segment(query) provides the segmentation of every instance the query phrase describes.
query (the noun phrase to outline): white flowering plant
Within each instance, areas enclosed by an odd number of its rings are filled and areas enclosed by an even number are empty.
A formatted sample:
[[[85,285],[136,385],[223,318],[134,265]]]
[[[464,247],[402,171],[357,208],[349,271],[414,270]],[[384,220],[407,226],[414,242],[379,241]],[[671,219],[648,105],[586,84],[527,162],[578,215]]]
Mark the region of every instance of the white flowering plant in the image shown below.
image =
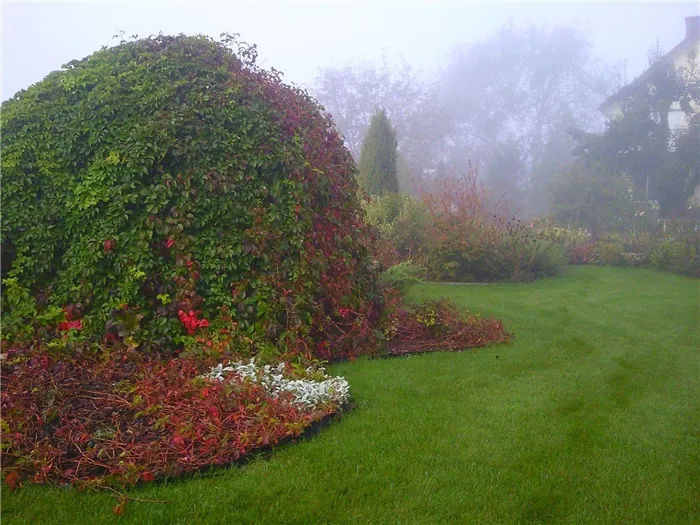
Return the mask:
[[[262,385],[272,397],[277,398],[284,394],[291,394],[292,403],[296,405],[301,411],[313,411],[329,405],[339,408],[347,403],[350,398],[348,382],[342,377],[335,377],[327,375],[322,367],[309,367],[303,371],[301,378],[290,377],[286,363],[282,362],[275,366],[268,365],[260,366],[255,362],[255,358],[251,358],[248,362],[241,361],[230,362],[226,365],[221,363],[211,369],[209,373],[203,376],[208,379],[222,381],[233,374],[242,380]]]

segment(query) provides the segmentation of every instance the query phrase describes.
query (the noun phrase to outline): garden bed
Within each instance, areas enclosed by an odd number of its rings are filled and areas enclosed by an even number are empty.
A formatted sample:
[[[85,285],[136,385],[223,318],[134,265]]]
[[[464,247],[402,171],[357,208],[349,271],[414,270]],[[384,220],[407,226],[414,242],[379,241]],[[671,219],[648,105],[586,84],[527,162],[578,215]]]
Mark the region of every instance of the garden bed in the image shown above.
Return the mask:
[[[397,308],[391,319],[387,349],[387,356],[395,356],[438,351],[460,351],[470,348],[486,346],[492,344],[509,342],[512,337],[499,320],[461,312],[452,302],[445,300],[429,301],[423,304]]]
[[[105,485],[124,485],[181,475],[205,468],[235,463],[254,452],[299,437],[309,428],[340,412],[349,402],[349,387],[343,379],[327,377],[322,369],[302,369],[283,363],[273,367],[256,365],[254,361],[208,367],[189,359],[149,360],[122,351],[105,360],[81,357],[59,359],[43,354],[10,349],[2,361],[3,469],[5,482],[12,487],[24,481],[39,483]]]
[[[319,365],[308,366],[281,361],[273,365],[260,365],[253,359],[243,361],[208,347],[209,353],[194,353],[168,358],[145,354],[127,345],[103,348],[100,354],[86,354],[87,350],[60,353],[38,344],[11,347],[2,357],[2,465],[4,482],[11,488],[23,483],[100,486],[127,486],[238,463],[255,453],[264,451],[312,431],[349,407],[349,385],[343,378],[327,376]],[[388,291],[387,317],[382,325],[386,340],[385,357],[437,351],[455,351],[509,341],[511,337],[498,320],[462,313],[451,301],[431,301],[418,305],[401,305],[399,296]]]

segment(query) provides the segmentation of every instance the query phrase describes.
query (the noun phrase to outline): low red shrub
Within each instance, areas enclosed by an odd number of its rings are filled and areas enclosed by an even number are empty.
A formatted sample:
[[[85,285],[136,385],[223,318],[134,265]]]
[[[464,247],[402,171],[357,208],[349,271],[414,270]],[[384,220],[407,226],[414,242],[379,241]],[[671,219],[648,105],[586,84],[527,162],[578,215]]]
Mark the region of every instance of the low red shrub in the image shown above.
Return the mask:
[[[597,264],[598,260],[596,244],[594,241],[588,241],[572,246],[569,251],[569,262],[574,265]]]
[[[468,348],[484,346],[489,344],[507,342],[511,339],[511,335],[506,331],[500,321],[461,313],[454,304],[446,300],[432,301],[410,308],[397,308],[391,316],[388,343],[388,355],[402,355],[434,351],[460,351]]]
[[[212,466],[231,464],[253,452],[299,435],[310,425],[339,410],[337,404],[323,404],[313,408],[300,408],[289,393],[274,397],[260,384],[244,381],[234,374],[219,382],[201,377],[230,354],[231,334],[225,333],[215,339],[195,338],[203,348],[179,358],[159,358],[127,345],[115,344],[96,356],[80,345],[72,352],[56,354],[41,344],[34,349],[11,346],[4,355],[0,369],[2,422],[2,469],[5,482],[10,488],[23,482],[103,485],[126,485],[184,474]],[[385,328],[388,356],[433,351],[456,351],[510,340],[500,321],[462,314],[452,303],[443,300],[410,307],[402,306],[400,294],[386,289],[384,317],[379,325]],[[327,324],[335,340],[359,353],[372,348],[362,339],[364,323],[358,323],[358,313],[346,307],[338,310],[339,321]],[[315,355],[334,356],[327,339],[316,337]],[[195,312],[183,313],[183,323],[202,325]]]
[[[287,437],[300,435],[306,427],[335,411],[334,407],[306,411],[290,401],[290,393],[272,397],[261,385],[242,381],[234,375],[221,382],[200,378],[207,366],[189,359],[153,360],[139,358],[135,353],[119,352],[107,359],[76,357],[60,360],[45,354],[9,349],[2,364],[2,467],[5,481],[10,487],[26,480],[35,483],[77,483],[126,485],[190,472],[211,466],[230,464],[258,449],[276,444]]]

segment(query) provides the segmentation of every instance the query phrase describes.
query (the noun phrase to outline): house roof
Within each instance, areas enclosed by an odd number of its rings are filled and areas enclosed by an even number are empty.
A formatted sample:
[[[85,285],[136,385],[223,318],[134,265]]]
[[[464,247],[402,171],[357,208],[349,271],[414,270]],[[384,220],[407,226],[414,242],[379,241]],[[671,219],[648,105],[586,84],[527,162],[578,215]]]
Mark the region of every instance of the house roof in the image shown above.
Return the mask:
[[[617,103],[628,98],[632,95],[640,88],[645,85],[648,79],[660,68],[674,62],[677,57],[690,50],[700,42],[700,16],[686,17],[686,38],[669,51],[668,53],[655,62],[646,70],[634,80],[609,97],[599,106],[599,110],[604,113]]]

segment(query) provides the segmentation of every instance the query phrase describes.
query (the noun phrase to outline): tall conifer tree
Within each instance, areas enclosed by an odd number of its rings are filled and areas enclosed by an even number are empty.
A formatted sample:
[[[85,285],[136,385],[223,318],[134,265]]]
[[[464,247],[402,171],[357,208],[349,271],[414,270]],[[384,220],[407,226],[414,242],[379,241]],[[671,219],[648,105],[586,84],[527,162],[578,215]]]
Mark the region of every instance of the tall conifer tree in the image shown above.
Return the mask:
[[[379,109],[372,118],[361,152],[359,166],[359,183],[361,188],[370,195],[381,195],[387,193],[397,193],[399,189],[397,171],[397,145],[396,132],[388,118],[384,109]]]

